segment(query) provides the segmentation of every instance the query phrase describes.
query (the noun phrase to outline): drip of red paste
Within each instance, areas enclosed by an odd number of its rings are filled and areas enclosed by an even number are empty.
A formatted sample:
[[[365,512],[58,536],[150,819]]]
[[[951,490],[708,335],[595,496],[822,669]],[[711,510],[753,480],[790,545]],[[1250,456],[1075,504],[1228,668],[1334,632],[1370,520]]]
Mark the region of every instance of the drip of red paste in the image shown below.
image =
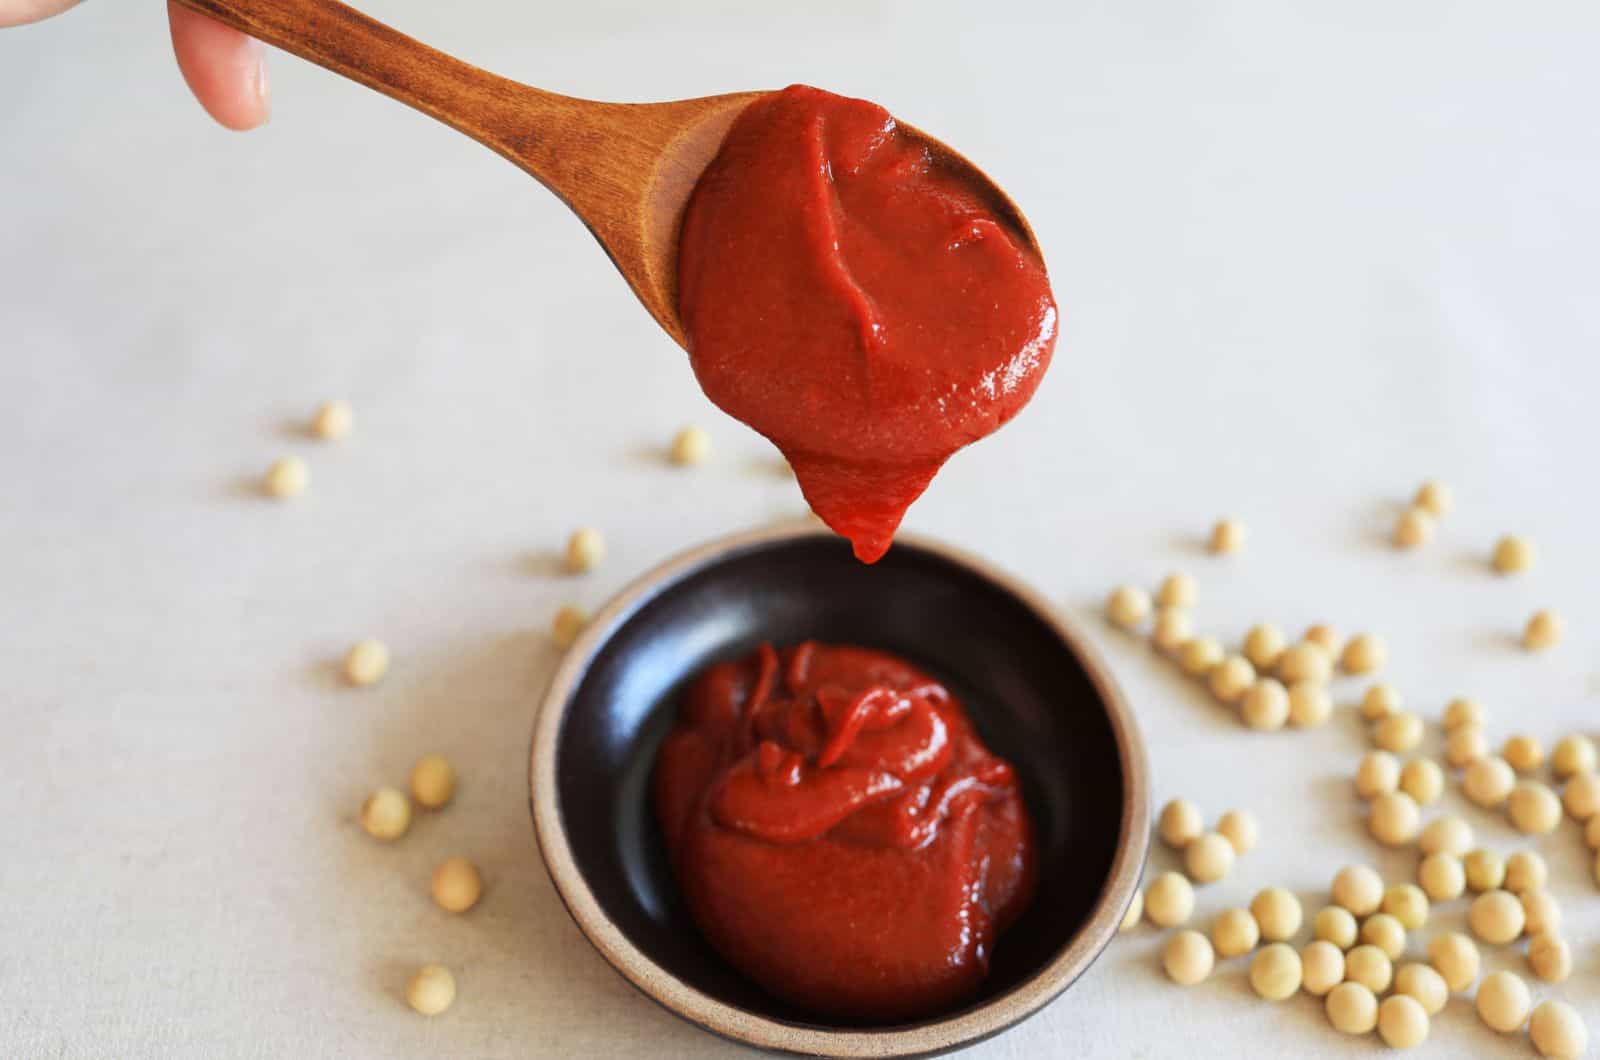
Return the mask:
[[[679,885],[702,932],[727,960],[773,994],[820,1014],[876,1022],[901,1021],[944,1010],[971,996],[986,975],[996,936],[1020,914],[1033,893],[1036,869],[1032,827],[1013,768],[981,744],[961,704],[940,684],[893,655],[863,648],[807,643],[779,651],[766,644],[751,656],[711,667],[696,678],[658,755],[653,780],[655,803]]]
[[[739,117],[688,201],[679,248],[679,307],[697,380],[714,403],[771,439],[787,455],[811,508],[869,563],[883,556],[905,511],[952,453],[998,429],[1028,402],[1050,360],[1058,319],[1043,263],[957,168],[942,163],[879,106],[799,85],[758,98]]]

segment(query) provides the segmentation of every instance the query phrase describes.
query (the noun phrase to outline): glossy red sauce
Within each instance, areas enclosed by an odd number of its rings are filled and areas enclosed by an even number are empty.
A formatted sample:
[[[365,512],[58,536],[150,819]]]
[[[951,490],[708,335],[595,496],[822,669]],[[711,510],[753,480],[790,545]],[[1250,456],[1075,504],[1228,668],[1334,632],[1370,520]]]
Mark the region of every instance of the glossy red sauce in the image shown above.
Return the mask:
[[[807,643],[778,651],[765,644],[754,655],[708,668],[693,682],[656,760],[653,795],[677,880],[700,929],[728,961],[773,994],[814,1012],[876,1023],[910,1019],[951,1007],[972,994],[986,974],[996,937],[1020,914],[1032,895],[1037,871],[1032,828],[1012,766],[989,752],[976,735],[960,702],[936,681],[894,656],[864,648]]]
[[[694,370],[706,394],[720,407],[768,437],[787,455],[811,508],[868,562],[882,557],[904,513],[952,453],[1002,426],[1029,400],[1051,358],[1058,317],[1042,261],[955,166],[943,163],[880,107],[802,85],[760,97],[741,114],[693,193],[685,213],[679,251],[679,305]]]

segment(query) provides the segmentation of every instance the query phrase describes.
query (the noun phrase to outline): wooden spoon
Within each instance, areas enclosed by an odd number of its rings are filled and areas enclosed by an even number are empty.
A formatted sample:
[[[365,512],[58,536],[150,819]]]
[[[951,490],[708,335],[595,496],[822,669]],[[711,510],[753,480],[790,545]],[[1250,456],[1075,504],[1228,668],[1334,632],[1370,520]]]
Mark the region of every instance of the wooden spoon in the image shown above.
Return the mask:
[[[486,145],[533,176],[565,202],[593,233],[646,309],[680,346],[688,346],[677,308],[677,239],[682,214],[692,190],[741,110],[764,92],[746,92],[651,104],[620,104],[577,99],[526,86],[474,67],[399,33],[336,0],[176,0],[184,6],[397,99]],[[947,146],[902,123],[900,128],[926,142],[938,164],[957,169],[1038,254],[1035,238],[1020,211],[981,171]]]

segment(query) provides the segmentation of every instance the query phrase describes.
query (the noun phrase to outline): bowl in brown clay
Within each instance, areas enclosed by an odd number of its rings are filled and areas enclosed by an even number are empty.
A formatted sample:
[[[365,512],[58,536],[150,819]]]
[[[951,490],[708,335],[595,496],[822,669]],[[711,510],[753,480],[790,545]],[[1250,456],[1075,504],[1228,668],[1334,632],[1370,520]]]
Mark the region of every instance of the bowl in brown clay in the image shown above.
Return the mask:
[[[1149,795],[1143,747],[1132,712],[1087,638],[1028,586],[964,551],[905,534],[879,564],[856,562],[847,543],[812,525],[738,533],[671,559],[627,587],[599,613],[558,666],[540,708],[531,750],[530,799],[538,843],[553,882],[580,929],[617,970],[651,999],[713,1033],[766,1049],[839,1057],[901,1057],[945,1052],[988,1037],[1039,1011],[1085,971],[1111,939],[1136,889],[1148,842]],[[747,981],[708,947],[678,897],[649,801],[650,769],[685,682],[710,663],[747,653],[763,640],[785,645],[807,639],[867,645],[899,654],[938,678],[965,702],[985,742],[1017,767],[1037,830],[1041,867],[1038,893],[1027,912],[997,943],[989,976],[979,994],[958,1010],[895,1026],[841,1025],[792,1008]]]

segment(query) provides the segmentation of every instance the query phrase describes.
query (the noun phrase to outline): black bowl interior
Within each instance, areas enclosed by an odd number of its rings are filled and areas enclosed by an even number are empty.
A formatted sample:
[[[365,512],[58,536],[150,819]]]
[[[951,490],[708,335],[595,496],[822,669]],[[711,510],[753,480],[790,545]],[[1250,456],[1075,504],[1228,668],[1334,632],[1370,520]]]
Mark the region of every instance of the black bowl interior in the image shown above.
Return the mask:
[[[678,896],[648,796],[655,752],[674,715],[680,690],[693,675],[712,662],[747,653],[763,640],[785,645],[807,639],[871,646],[902,655],[941,680],[964,701],[986,743],[1018,767],[1041,847],[1041,883],[1031,908],[997,943],[990,975],[974,1005],[1001,995],[1047,965],[1073,938],[1106,885],[1118,842],[1125,782],[1111,724],[1087,673],[1051,627],[1006,590],[940,554],[901,542],[873,567],[858,563],[843,540],[810,535],[768,542],[725,556],[659,589],[624,617],[580,679],[557,738],[556,773],[563,823],[576,864],[608,917],[648,958],[703,993],[761,1016],[812,1027],[838,1026],[779,1001],[744,979],[705,943]]]

